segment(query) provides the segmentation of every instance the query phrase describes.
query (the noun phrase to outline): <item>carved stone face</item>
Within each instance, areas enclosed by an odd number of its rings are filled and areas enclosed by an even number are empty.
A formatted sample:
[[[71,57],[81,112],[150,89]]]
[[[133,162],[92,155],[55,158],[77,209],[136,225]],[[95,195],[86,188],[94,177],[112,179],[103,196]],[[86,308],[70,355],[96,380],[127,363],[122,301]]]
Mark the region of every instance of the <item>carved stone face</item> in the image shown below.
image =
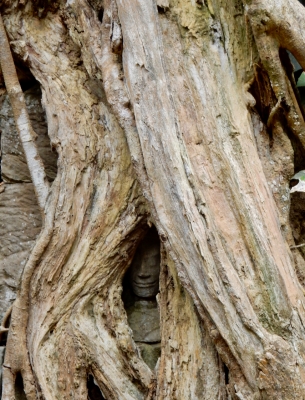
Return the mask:
[[[139,247],[131,265],[130,278],[133,291],[136,296],[143,298],[147,298],[155,296],[158,293],[159,287],[160,259],[160,246],[158,237],[147,235]]]

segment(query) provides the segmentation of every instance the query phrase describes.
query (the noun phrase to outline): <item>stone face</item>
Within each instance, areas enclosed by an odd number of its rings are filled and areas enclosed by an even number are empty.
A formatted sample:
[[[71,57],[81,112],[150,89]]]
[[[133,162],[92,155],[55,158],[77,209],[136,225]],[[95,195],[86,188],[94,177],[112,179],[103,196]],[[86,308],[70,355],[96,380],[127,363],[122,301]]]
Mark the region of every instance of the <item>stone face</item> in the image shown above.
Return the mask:
[[[130,268],[130,283],[133,293],[140,298],[148,298],[156,296],[159,290],[160,257],[160,244],[157,232],[154,229],[149,231],[137,250]]]
[[[0,123],[1,141],[2,163],[2,177],[5,182],[30,182],[31,180],[29,172],[21,144],[16,129],[13,114],[8,96],[5,96],[0,107]],[[47,132],[47,125],[45,113],[41,104],[41,92],[39,86],[35,86],[24,93],[29,116],[34,130],[37,135],[37,142],[40,154],[43,160],[45,166],[48,179],[52,180],[56,177],[57,155],[51,150],[50,141]]]
[[[128,322],[133,332],[133,338],[140,350],[142,358],[151,369],[154,368],[161,353],[160,316],[156,296],[159,290],[160,258],[160,244],[157,232],[152,228],[145,237],[137,250],[129,272],[127,282],[128,286],[127,291],[129,296],[126,307]]]
[[[0,314],[1,318],[16,296],[17,289],[22,271],[30,251],[41,228],[41,218],[34,192],[32,183],[21,183],[19,184],[6,184],[4,192],[0,193],[0,235],[1,239],[0,244]]]

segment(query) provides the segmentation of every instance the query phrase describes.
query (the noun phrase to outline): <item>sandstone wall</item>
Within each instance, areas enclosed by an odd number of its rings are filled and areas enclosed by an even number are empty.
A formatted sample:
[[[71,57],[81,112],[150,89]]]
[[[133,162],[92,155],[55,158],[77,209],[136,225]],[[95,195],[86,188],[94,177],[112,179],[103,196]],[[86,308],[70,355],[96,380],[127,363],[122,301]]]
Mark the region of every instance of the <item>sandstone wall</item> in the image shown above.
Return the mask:
[[[1,162],[2,178],[4,183],[1,187],[0,196],[0,319],[15,299],[22,272],[28,256],[41,227],[41,218],[23,151],[15,126],[12,110],[7,96],[0,96],[0,130],[2,158]],[[36,134],[40,153],[45,163],[48,178],[51,182],[55,178],[57,160],[56,153],[52,152],[47,132],[47,125],[45,113],[41,105],[41,92],[39,86],[35,86],[24,93],[30,118]],[[5,341],[5,337],[2,337],[0,352],[0,363],[2,363]]]

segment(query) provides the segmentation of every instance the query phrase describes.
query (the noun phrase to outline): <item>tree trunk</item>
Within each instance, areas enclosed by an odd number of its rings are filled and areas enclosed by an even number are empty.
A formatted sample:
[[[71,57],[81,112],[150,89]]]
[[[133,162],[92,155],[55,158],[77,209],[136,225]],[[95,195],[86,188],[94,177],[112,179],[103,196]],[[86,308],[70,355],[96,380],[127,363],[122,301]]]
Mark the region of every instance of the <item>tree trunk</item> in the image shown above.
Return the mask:
[[[57,173],[53,182],[43,187],[43,201],[39,196],[39,183],[32,179],[44,217],[42,227],[25,264],[17,297],[13,305],[3,368],[3,400],[20,399],[24,390],[26,399],[249,399],[303,399],[305,383],[305,318],[304,301],[305,257],[302,246],[291,248],[305,239],[302,222],[304,211],[300,194],[289,195],[289,182],[294,173],[304,168],[305,135],[304,115],[287,49],[305,70],[305,8],[296,0],[156,0],[70,0],[66,2],[3,1],[3,19],[15,59],[28,66],[41,87],[51,146],[58,153]],[[156,227],[161,241],[160,292],[157,297],[160,311],[161,355],[154,370],[144,362],[129,324],[122,297],[123,279],[144,236],[152,224]],[[12,101],[17,126],[19,113]],[[2,330],[9,324],[6,316]]]

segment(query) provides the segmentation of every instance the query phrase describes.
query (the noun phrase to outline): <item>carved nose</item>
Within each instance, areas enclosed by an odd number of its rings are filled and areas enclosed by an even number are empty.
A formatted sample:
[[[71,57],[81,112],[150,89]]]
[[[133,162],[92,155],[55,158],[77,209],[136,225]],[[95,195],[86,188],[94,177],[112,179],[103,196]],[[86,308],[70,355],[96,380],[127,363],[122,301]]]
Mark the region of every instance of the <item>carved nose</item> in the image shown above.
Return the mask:
[[[150,273],[146,266],[142,264],[140,267],[138,274],[139,277],[143,279],[148,278],[152,275]]]

